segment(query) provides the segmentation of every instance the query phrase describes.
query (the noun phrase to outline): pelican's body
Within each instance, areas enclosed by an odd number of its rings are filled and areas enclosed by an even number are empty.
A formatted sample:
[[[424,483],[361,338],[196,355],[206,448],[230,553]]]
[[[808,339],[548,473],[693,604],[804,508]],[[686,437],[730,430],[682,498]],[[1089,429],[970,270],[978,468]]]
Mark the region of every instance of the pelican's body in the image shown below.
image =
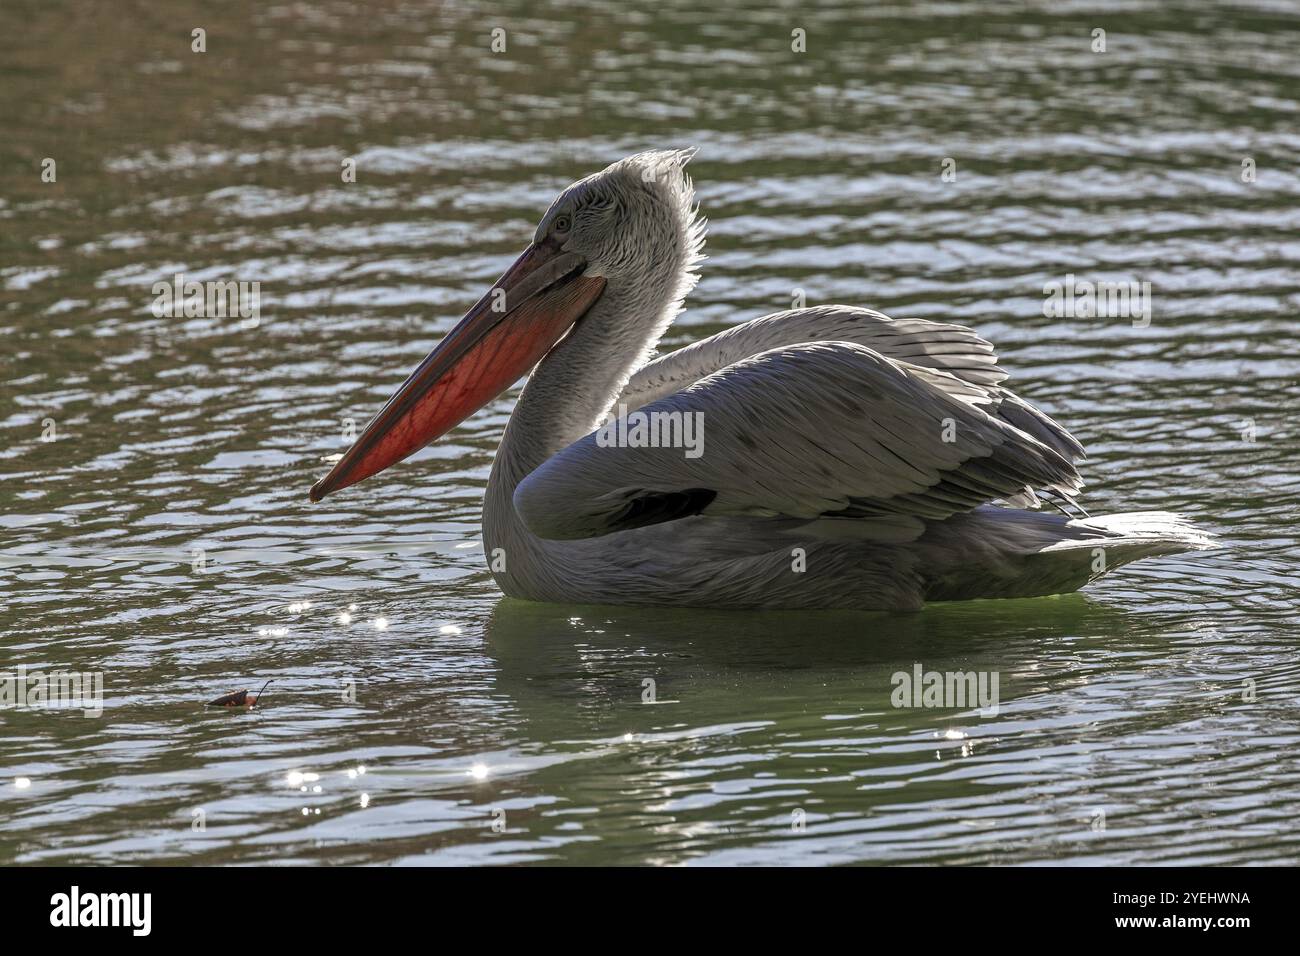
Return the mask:
[[[567,189],[545,215],[529,250],[408,380],[313,494],[314,499],[373,474],[450,429],[536,361],[495,458],[484,505],[484,546],[491,572],[506,595],[553,602],[752,608],[916,609],[927,600],[1034,596],[1075,590],[1106,570],[1138,558],[1204,547],[1207,539],[1172,514],[1142,513],[1083,520],[1037,510],[1036,488],[1068,497],[1082,485],[1074,465],[1084,450],[1063,428],[1006,389],[992,347],[968,329],[841,306],[797,310],[756,319],[646,364],[694,283],[703,236],[682,151],[633,156]],[[611,417],[700,426],[691,447],[645,447],[624,428],[600,429]]]

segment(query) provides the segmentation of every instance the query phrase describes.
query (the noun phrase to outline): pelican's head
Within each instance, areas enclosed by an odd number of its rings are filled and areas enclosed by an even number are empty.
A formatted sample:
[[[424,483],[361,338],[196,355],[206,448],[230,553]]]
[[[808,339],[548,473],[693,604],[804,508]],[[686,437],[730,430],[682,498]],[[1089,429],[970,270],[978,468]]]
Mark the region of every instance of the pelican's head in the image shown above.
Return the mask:
[[[695,283],[705,225],[696,212],[692,183],[684,168],[695,150],[659,150],[635,154],[571,185],[552,203],[538,226],[530,246],[421,363],[328,474],[310,490],[313,501],[381,471],[438,438],[497,396],[537,363],[603,297],[618,300],[613,308],[600,310],[604,320],[640,315],[639,321],[668,324]]]
[[[684,168],[695,153],[693,149],[648,151],[625,158],[567,188],[553,202],[536,229],[534,245],[555,241],[563,250],[581,255],[588,264],[584,275],[604,277],[612,281],[635,284],[654,279],[683,277],[693,283],[693,269],[701,257],[706,222],[698,217],[693,185]]]

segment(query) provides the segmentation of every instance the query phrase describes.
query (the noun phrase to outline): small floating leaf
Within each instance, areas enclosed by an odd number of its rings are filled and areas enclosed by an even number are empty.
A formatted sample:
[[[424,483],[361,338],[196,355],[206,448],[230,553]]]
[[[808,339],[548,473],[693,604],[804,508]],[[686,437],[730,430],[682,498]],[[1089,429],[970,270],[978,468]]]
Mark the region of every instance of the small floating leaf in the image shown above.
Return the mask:
[[[264,695],[266,688],[272,681],[268,680],[259,693],[255,695],[250,695],[247,689],[228,693],[208,702],[206,706],[239,707],[247,707],[251,708],[257,706],[259,699]]]

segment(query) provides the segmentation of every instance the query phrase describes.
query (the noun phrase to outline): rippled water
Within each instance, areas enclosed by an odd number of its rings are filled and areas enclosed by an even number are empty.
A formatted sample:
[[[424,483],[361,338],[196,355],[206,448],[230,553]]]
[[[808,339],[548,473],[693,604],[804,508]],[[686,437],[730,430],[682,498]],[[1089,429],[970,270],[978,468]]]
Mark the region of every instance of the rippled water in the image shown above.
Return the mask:
[[[168,3],[19,2],[0,11],[0,664],[104,673],[104,715],[0,709],[0,861],[757,863],[762,862],[1296,862],[1300,784],[1296,563],[1300,154],[1296,5],[1122,4],[1102,16],[1070,3],[784,4],[751,11],[698,4]],[[524,245],[560,187],[629,152],[660,145],[699,145],[693,172],[712,227],[704,280],[665,345],[674,347],[806,297],[973,325],[996,343],[1018,389],[1067,423],[1088,446],[1089,510],[1181,510],[1221,537],[1221,550],[1141,562],[1076,596],[934,606],[916,615],[762,614],[545,606],[503,600],[484,569],[477,522],[486,473],[515,393],[498,400],[435,448],[318,507],[306,490],[395,385]],[[262,323],[153,317],[151,284],[175,275],[261,282]],[[1042,285],[1066,276],[1151,282],[1152,320],[1044,318]],[[997,673],[1000,711],[892,708],[893,673],[923,668]],[[203,708],[202,701],[274,678],[263,709],[233,714]],[[190,30],[202,26],[208,52],[190,52]],[[489,50],[494,27],[506,29],[507,52]],[[793,29],[806,30],[807,53],[790,51]],[[340,182],[346,157],[357,159],[357,182]],[[43,158],[56,159],[57,181],[41,182]]]

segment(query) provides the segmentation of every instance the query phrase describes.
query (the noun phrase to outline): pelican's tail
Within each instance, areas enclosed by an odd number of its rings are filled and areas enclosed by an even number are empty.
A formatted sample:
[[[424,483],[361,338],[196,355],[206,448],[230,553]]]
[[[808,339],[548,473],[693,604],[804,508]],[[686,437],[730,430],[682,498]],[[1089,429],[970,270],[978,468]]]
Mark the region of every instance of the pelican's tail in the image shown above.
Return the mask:
[[[1192,526],[1183,516],[1162,512],[1134,512],[1078,519],[1052,513],[987,506],[932,525],[918,545],[934,551],[925,564],[934,570],[927,577],[925,598],[930,601],[1039,596],[1072,592],[1113,569],[1139,559],[1214,547],[1213,536]]]

